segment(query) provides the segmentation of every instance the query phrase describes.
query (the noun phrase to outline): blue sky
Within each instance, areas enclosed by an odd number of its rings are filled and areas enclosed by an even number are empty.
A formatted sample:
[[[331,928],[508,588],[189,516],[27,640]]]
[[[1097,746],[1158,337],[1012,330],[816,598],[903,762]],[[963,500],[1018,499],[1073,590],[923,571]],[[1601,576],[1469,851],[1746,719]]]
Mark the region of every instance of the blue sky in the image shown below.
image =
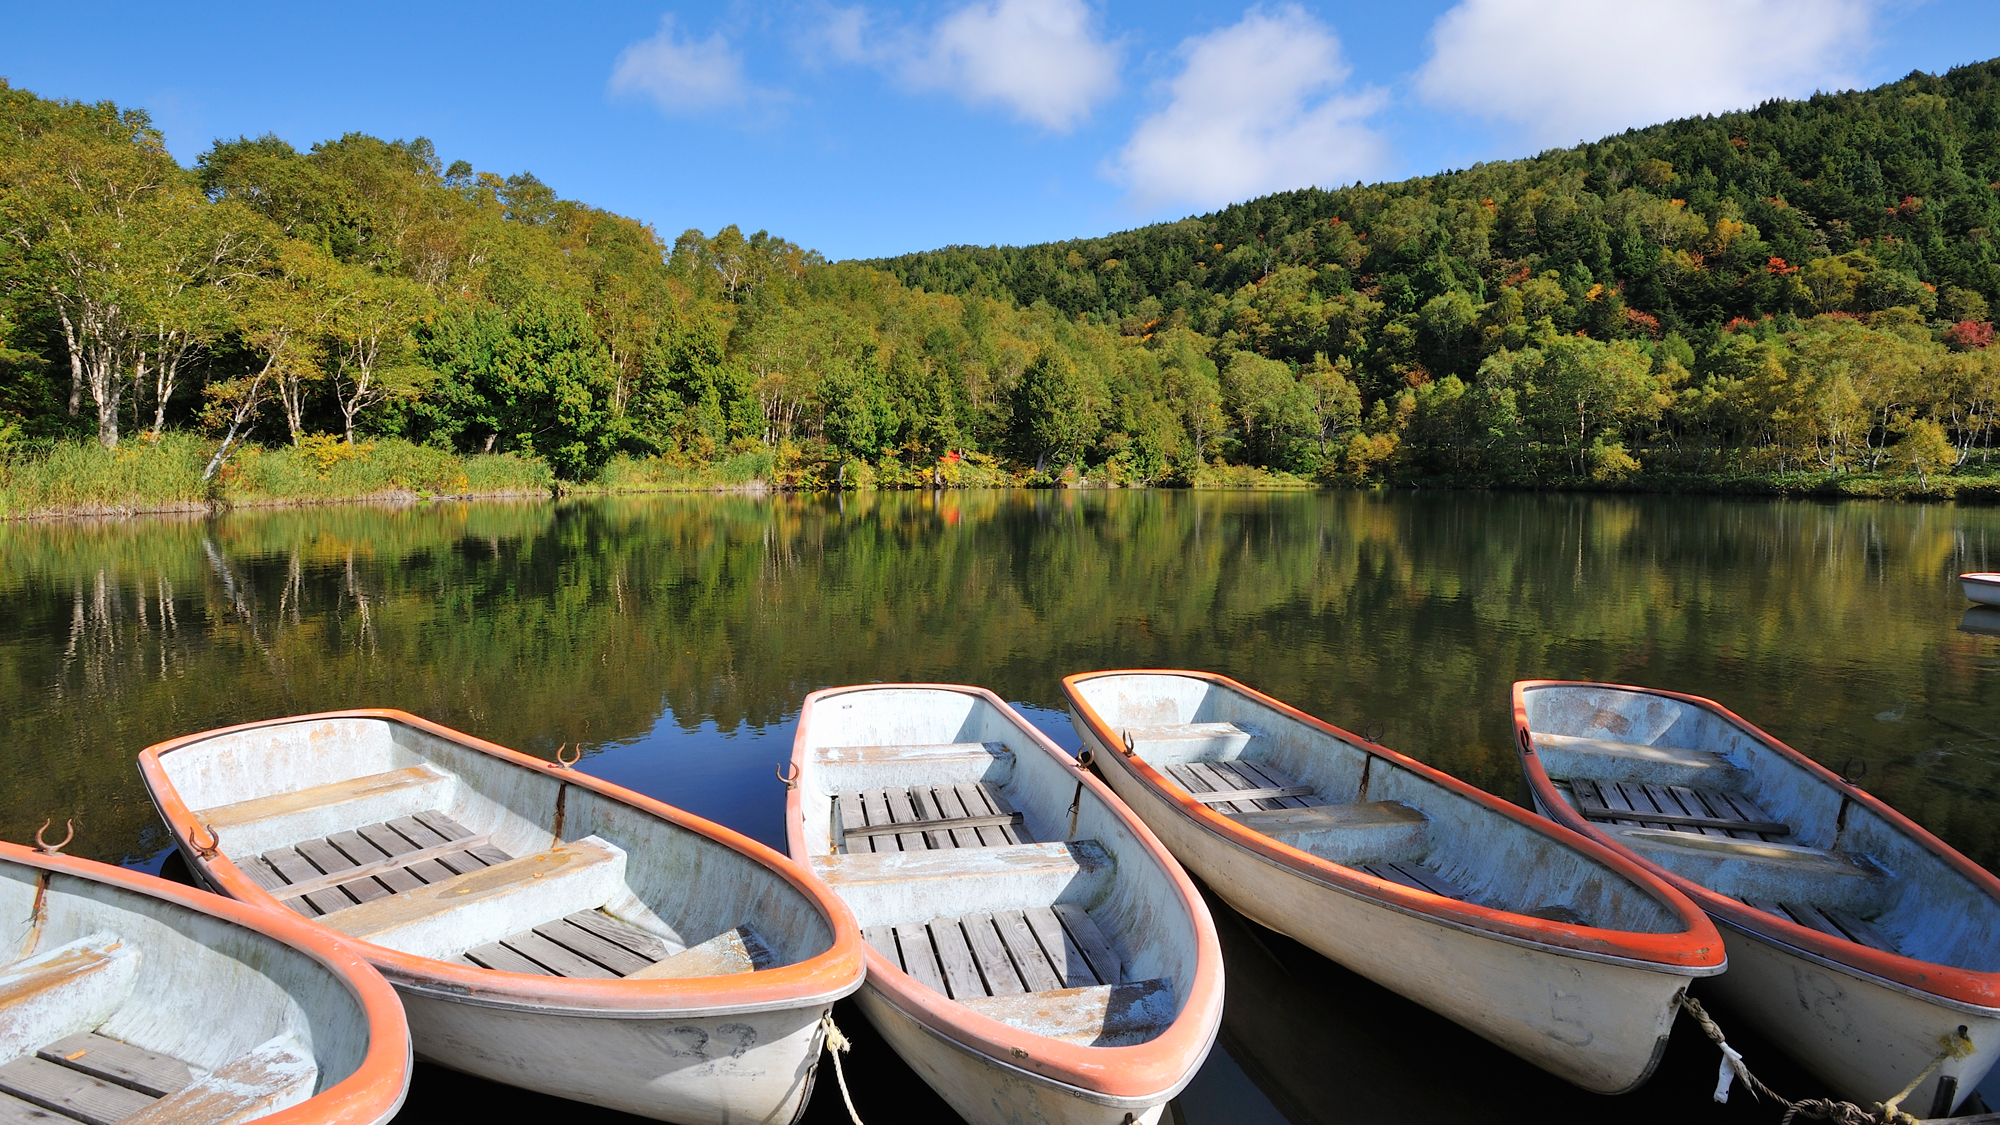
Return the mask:
[[[441,157],[502,174],[531,170],[563,195],[652,222],[669,240],[683,228],[760,227],[836,258],[874,256],[956,243],[1019,243],[1103,233],[1292,187],[1393,179],[1514,156],[1659,120],[1883,81],[2000,55],[1995,0],[1441,0],[1303,5],[1101,0],[946,0],[940,3],[671,3],[282,5],[223,2],[181,6],[7,0],[0,10],[0,76],[45,96],[112,101],[149,109],[184,163],[217,138],[273,132],[302,148],[348,131],[432,139]]]

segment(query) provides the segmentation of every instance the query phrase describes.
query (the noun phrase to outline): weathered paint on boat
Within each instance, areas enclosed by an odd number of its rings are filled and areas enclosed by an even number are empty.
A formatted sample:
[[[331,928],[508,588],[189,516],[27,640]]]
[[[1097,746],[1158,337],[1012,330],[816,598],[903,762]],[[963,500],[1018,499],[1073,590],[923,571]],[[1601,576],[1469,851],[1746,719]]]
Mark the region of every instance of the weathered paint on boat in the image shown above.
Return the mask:
[[[820,1022],[836,1000],[858,988],[865,970],[859,934],[847,908],[782,856],[736,832],[611,783],[389,709],[365,709],[267,721],[174,739],[144,751],[140,767],[154,800],[198,875],[227,896],[285,910],[243,867],[270,848],[436,807],[510,856],[547,861],[547,878],[454,931],[449,924],[411,925],[359,946],[403,996],[418,1057],[481,1077],[658,1119],[689,1123],[787,1122],[803,1111],[822,1043]],[[666,979],[562,977],[497,971],[462,960],[467,950],[569,913],[601,909],[673,946],[690,947],[747,924],[772,948],[775,968]],[[285,795],[320,793],[323,786],[350,786],[359,795],[335,806],[287,810]],[[382,922],[385,898],[351,907]],[[276,814],[236,823],[245,809]],[[318,924],[349,925],[336,910]],[[469,901],[490,892],[471,884]]]
[[[353,945],[289,915],[257,909],[145,874],[0,842],[0,917],[10,920],[0,935],[11,960],[0,971],[12,983],[0,1012],[0,1031],[9,1045],[0,1062],[7,1062],[71,1035],[93,1033],[188,1064],[191,1078],[223,1074],[274,1040],[295,1042],[317,1071],[302,1100],[277,1099],[268,1111],[228,1118],[274,1125],[378,1125],[393,1118],[403,1103],[410,1076],[412,1046],[396,994]],[[134,971],[116,987],[85,1000],[75,989],[45,988],[39,998],[17,984],[24,968],[101,934]],[[200,1084],[154,1105],[183,1125],[221,1120]],[[52,1123],[69,1119],[43,1112]]]
[[[1243,914],[1453,1020],[1517,1055],[1585,1089],[1616,1094],[1643,1084],[1658,1062],[1688,981],[1724,969],[1723,944],[1715,929],[1694,905],[1631,860],[1431,768],[1216,674],[1141,669],[1077,674],[1063,680],[1074,722],[1112,787],[1211,890]],[[1323,804],[1325,825],[1287,840],[1253,829],[1195,797],[1163,771],[1176,765],[1241,761],[1286,775]],[[1378,876],[1362,867],[1386,868],[1415,862],[1467,892],[1458,899]],[[1190,728],[1213,736],[1163,749]]]
[[[1709,699],[1651,688],[1561,681],[1522,681],[1514,685],[1514,714],[1522,766],[1541,812],[1629,854],[1691,897],[1718,922],[1729,951],[1730,970],[1700,987],[1758,1028],[1844,1098],[1868,1105],[1896,1094],[1937,1057],[1962,1027],[1974,1045],[1969,1057],[1948,1059],[1904,1101],[1906,1108],[1942,1116],[1970,1093],[2000,1054],[2000,881],[1874,797]],[[1705,787],[1749,798],[1764,821],[1787,828],[1782,834],[1708,828],[1703,836],[1649,828],[1642,814],[1633,827],[1585,818],[1557,786],[1575,778],[1624,785],[1706,783]],[[1839,932],[1836,915],[1887,947],[1874,949]],[[1811,928],[1795,920],[1792,907],[1826,923]],[[1744,897],[1766,902],[1785,916],[1748,904]]]
[[[1194,886],[1152,834],[1100,783],[991,692],[972,686],[911,684],[834,688],[809,694],[800,715],[792,763],[796,780],[786,808],[790,851],[848,898],[870,940],[868,982],[856,997],[864,1013],[912,1068],[959,1113],[975,1125],[1152,1123],[1191,1078],[1212,1045],[1222,1010],[1221,958],[1211,919]],[[893,935],[884,954],[881,926],[922,929],[926,958],[941,923],[1036,909],[1080,909],[1100,927],[1121,963],[1118,982],[1165,982],[1155,1020],[1126,1041],[1090,1023],[1067,1040],[1040,1032],[1075,1027],[1076,992],[1037,993],[1004,1013],[989,1016],[954,997],[947,979],[926,986],[905,969]],[[855,855],[835,796],[981,781],[1017,814],[1022,842],[953,844],[949,830],[909,834],[894,852]],[[929,879],[923,873],[963,869],[965,877]]]
[[[2000,573],[1978,572],[1968,572],[1959,576],[1965,595],[1972,601],[1982,604],[2000,606]]]

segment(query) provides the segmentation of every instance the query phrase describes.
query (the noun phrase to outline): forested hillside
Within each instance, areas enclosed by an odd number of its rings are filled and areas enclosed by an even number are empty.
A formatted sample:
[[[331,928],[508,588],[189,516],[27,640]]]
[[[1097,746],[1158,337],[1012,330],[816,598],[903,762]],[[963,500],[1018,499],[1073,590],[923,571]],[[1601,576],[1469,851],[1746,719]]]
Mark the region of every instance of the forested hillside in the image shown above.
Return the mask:
[[[175,163],[143,112],[59,101],[0,86],[0,473],[46,472],[85,442],[133,458],[167,447],[194,456],[207,488],[253,466],[260,445],[324,474],[348,462],[513,455],[571,481],[658,480],[726,462],[794,487],[1048,479],[1181,483],[1231,479],[1231,464],[1325,480],[1417,479],[1519,484],[1695,475],[1908,472],[1922,478],[1986,468],[2000,393],[2000,348],[1989,347],[2000,275],[2000,61],[1857,92],[1664,125],[1578,148],[1396,184],[1284,193],[1192,219],[1094,239],[1021,248],[952,248],[872,263],[833,263],[769,233],[687,231],[670,244],[647,225],[558,197],[532,174],[499,175],[441,159],[430,143],[349,135],[299,151],[274,137],[218,141],[190,168]]]

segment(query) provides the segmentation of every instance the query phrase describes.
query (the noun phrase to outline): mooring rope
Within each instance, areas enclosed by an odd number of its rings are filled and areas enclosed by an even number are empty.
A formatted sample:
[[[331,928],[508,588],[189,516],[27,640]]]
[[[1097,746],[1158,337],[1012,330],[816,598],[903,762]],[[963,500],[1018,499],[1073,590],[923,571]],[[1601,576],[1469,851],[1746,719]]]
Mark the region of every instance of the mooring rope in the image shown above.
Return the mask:
[[[834,1062],[838,1084],[847,1110],[853,1125],[863,1125],[853,1102],[845,1080],[841,1062],[841,1054],[851,1050],[852,1044],[838,1028],[829,1011],[820,1022],[824,1035],[824,1045]]]
[[[1869,1110],[1851,1102],[1823,1099],[1787,1100],[1751,1074],[1740,1053],[1729,1046],[1722,1031],[1695,998],[1683,996],[1682,1005],[1723,1053],[1713,1100],[1726,1103],[1733,1080],[1739,1078],[1752,1089],[1754,1096],[1767,1097],[1785,1108],[1780,1125],[1792,1125],[1795,1119],[1824,1120],[1840,1125],[1917,1125],[1917,1119],[1901,1109],[1899,1104],[1949,1059],[1969,1057],[1974,1045],[1962,1032],[1940,1037],[1941,1053],[1897,1094]]]

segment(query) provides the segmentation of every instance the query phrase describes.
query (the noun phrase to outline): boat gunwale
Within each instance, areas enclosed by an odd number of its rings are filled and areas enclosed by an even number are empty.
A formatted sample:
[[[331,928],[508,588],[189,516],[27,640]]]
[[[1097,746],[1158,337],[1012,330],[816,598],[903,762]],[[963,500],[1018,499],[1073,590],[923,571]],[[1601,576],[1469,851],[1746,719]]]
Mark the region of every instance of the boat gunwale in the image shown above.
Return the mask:
[[[269,727],[339,719],[374,719],[405,724],[464,747],[589,790],[728,847],[783,879],[818,909],[834,937],[828,950],[789,965],[722,976],[656,979],[546,977],[493,970],[415,955],[349,937],[388,978],[434,999],[591,1018],[653,1018],[757,1012],[824,1005],[855,992],[866,978],[860,931],[845,903],[775,850],[729,828],[595,776],[492,743],[396,708],[358,708],[254,721],[166,740],[142,751],[138,759],[144,780],[170,831],[191,863],[227,896],[290,915],[294,914],[220,852],[204,861],[187,836],[197,819],[164,772],[163,756],[205,740]],[[300,923],[335,933],[318,921],[300,918]]]
[[[993,692],[980,686],[932,683],[883,683],[823,688],[807,695],[800,709],[791,765],[796,779],[787,796],[787,837],[791,851],[805,852],[802,784],[813,765],[806,760],[814,708],[821,702],[845,694],[889,690],[949,692],[970,695],[991,705],[1040,749],[1075,776],[1128,830],[1181,898],[1194,932],[1195,958],[1187,999],[1166,1029],[1146,1042],[1124,1046],[1089,1046],[1037,1035],[985,1016],[921,984],[872,947],[865,947],[869,983],[887,1002],[961,1048],[1011,1070],[1024,1071],[1072,1090],[1080,1097],[1121,1099],[1150,1106],[1183,1088],[1204,1060],[1219,1031],[1224,992],[1220,944],[1205,903],[1178,861],[1115,793]]]
[[[256,1119],[262,1125],[378,1125],[392,1120],[404,1104],[414,1065],[412,1039],[399,996],[359,949],[360,944],[309,923],[287,911],[280,913],[140,872],[74,856],[45,852],[0,840],[0,861],[66,875],[159,900],[247,929],[309,957],[338,979],[360,1005],[370,1038],[359,1065],[344,1078],[302,1102]]]
[[[1526,692],[1544,688],[1601,688],[1662,697],[1710,712],[1793,764],[1805,768],[1807,775],[1881,818],[1888,825],[1968,879],[1991,899],[2000,900],[2000,880],[1903,814],[1712,699],[1669,690],[1597,681],[1539,679],[1516,681],[1512,688],[1515,726],[1522,767],[1538,802],[1552,810],[1551,820],[1605,841],[1606,845],[1627,852],[1714,915],[1738,929],[1922,995],[1970,1008],[1989,1010],[2000,1008],[2000,973],[1963,969],[1876,949],[1848,939],[1837,939],[1792,921],[1771,916],[1655,864],[1582,818],[1559,794],[1534,750],[1526,713]]]
[[[1397,910],[1516,944],[1691,977],[1718,975],[1728,966],[1720,932],[1694,901],[1620,852],[1397,751],[1364,738],[1219,673],[1176,669],[1114,669],[1071,674],[1063,679],[1064,692],[1099,742],[1112,750],[1142,785],[1180,814],[1226,842],[1317,882]],[[1666,908],[1683,924],[1681,929],[1660,934],[1568,924],[1453,899],[1393,883],[1285,843],[1240,824],[1194,799],[1143,758],[1124,749],[1101,714],[1081,695],[1080,686],[1091,679],[1154,676],[1197,679],[1231,690],[1444,788],[1448,792],[1500,814],[1614,872]]]

